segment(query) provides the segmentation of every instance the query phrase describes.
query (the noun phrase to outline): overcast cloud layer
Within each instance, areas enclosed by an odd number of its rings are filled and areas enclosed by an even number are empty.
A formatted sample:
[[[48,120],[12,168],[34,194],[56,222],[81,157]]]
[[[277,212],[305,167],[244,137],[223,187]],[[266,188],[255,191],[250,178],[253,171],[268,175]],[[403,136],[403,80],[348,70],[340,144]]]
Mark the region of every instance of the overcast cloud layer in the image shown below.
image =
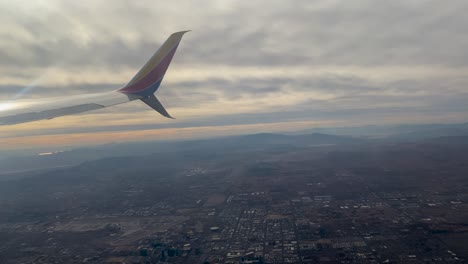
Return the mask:
[[[318,1],[108,1],[0,1],[0,100],[25,99],[107,91],[123,86],[146,61],[171,32],[190,29],[194,30],[184,37],[158,95],[176,120],[167,120],[136,102],[85,115],[60,118],[56,120],[0,128],[0,149],[31,147],[16,138],[85,133],[90,138],[100,133],[141,129],[170,129],[171,137],[176,139],[182,128],[198,127],[196,137],[211,129],[210,135],[224,135],[227,131],[211,127],[235,126],[242,132],[271,131],[286,127],[292,129],[310,126],[345,126],[359,124],[450,122],[466,122],[468,111],[468,37],[466,33],[468,1],[334,1],[330,0]]]

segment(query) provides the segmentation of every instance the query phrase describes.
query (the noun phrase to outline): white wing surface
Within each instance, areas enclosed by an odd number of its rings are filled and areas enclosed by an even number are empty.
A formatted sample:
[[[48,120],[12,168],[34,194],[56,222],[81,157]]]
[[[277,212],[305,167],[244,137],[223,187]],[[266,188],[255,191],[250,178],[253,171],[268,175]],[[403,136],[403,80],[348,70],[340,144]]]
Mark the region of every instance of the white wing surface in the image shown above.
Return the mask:
[[[165,117],[172,118],[164,108],[154,94],[159,87],[174,55],[182,37],[188,31],[180,31],[172,34],[163,44],[139,72],[131,80],[125,87],[111,92],[79,95],[56,98],[49,98],[30,101],[15,100],[11,101],[0,101],[0,125],[10,125],[46,119],[50,119],[62,116],[75,114],[103,108],[139,99]]]

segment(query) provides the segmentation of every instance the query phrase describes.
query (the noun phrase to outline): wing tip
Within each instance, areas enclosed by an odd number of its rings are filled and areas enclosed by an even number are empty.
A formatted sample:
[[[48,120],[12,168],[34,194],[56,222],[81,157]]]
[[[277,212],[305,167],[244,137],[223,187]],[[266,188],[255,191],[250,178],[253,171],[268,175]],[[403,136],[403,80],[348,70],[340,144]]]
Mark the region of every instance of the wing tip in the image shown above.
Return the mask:
[[[181,37],[186,33],[191,31],[193,30],[186,30],[184,31],[180,31],[172,33],[171,36],[176,36]]]
[[[193,30],[183,30],[185,31],[180,31],[172,33],[173,34],[184,34]]]

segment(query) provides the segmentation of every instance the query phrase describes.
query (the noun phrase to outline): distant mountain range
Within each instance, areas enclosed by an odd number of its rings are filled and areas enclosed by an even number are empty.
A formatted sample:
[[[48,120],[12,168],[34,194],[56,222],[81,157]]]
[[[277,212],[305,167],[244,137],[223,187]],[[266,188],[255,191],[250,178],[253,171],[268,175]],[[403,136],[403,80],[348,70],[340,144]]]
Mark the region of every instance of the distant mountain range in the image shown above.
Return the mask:
[[[5,173],[16,172],[77,165],[83,162],[100,159],[108,157],[141,156],[156,153],[177,153],[182,152],[189,154],[194,152],[198,153],[202,152],[206,154],[220,154],[231,151],[254,149],[260,149],[285,146],[290,147],[298,147],[310,145],[331,144],[340,144],[351,143],[363,140],[357,138],[329,135],[317,133],[305,135],[288,135],[264,133],[258,134],[226,137],[210,139],[170,142],[147,142],[127,143],[111,144],[98,146],[91,148],[79,148],[67,151],[48,153],[45,155],[37,155],[13,157],[8,157],[0,160],[0,174]]]
[[[468,140],[468,123],[458,124],[405,125],[393,126],[371,126],[347,128],[321,128],[304,131],[294,134],[283,134],[265,133],[185,141],[159,142],[139,142],[110,144],[87,148],[81,148],[44,155],[30,155],[0,158],[0,175],[16,171],[40,170],[60,167],[77,165],[84,162],[110,157],[141,156],[157,153],[184,153],[190,155],[220,155],[224,153],[248,150],[260,150],[270,148],[297,148],[310,146],[354,144],[386,142],[433,140],[435,142],[444,141],[445,143],[454,142],[458,144],[464,140]]]
[[[411,140],[416,140],[428,138],[448,136],[459,136],[468,135],[468,123],[463,123],[459,124],[408,124],[400,125],[378,126],[374,125],[368,126],[346,127],[338,128],[317,128],[300,131],[295,134],[317,133],[321,133],[337,135],[356,136],[361,137],[384,138],[404,139]]]

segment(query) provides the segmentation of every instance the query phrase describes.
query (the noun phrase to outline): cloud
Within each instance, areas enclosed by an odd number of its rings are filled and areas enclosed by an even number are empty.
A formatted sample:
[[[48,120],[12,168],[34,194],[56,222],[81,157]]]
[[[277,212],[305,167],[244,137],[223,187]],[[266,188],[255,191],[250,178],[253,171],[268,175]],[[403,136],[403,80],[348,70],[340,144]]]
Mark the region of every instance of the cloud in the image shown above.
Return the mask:
[[[194,33],[185,40],[183,64],[214,64],[251,66],[270,65],[408,65],[431,64],[453,66],[467,66],[465,49],[468,39],[463,30],[468,21],[464,14],[468,3],[456,0],[449,5],[439,1],[330,1],[303,1],[293,3],[278,1],[233,2],[199,1],[193,4],[175,0],[169,4],[157,4],[152,1],[114,1],[110,2],[102,1],[47,1],[42,4],[33,4],[25,2],[2,2],[3,39],[0,44],[1,50],[0,63],[48,67],[60,63],[73,66],[93,66],[118,67],[122,66],[137,67],[147,58],[146,52],[153,52],[161,43],[165,35],[177,30],[192,29]]]
[[[355,1],[301,0],[292,2],[278,1],[173,1],[164,4],[151,1],[117,1],[0,1],[0,100],[25,99],[106,91],[123,87],[171,32],[192,29],[184,38],[157,95],[178,120],[170,121],[159,118],[143,104],[134,103],[98,111],[91,115],[80,115],[1,129],[0,138],[57,134],[164,128],[169,129],[206,126],[251,125],[262,123],[319,121],[348,123],[357,122],[437,121],[449,116],[447,120],[466,121],[467,101],[468,37],[465,33],[467,2],[456,0],[449,4],[435,0],[409,1],[359,0]]]

